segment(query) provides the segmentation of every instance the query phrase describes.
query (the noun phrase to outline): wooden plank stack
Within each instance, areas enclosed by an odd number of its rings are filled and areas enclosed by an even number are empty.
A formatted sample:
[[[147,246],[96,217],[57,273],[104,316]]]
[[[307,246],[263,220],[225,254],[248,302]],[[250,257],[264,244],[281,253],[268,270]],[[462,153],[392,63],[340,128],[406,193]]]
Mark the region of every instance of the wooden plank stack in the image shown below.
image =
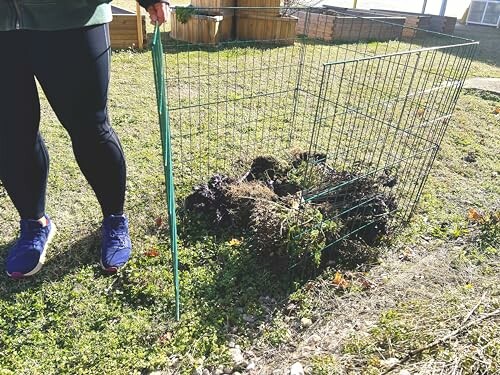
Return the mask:
[[[137,15],[134,13],[114,6],[112,7],[113,15],[113,19],[109,26],[110,32],[111,48],[116,49],[139,48],[146,39],[146,17],[141,15],[142,30],[138,30],[137,19]]]
[[[407,26],[416,27],[426,30],[428,30],[448,34],[454,33],[457,21],[457,17],[451,17],[435,15],[414,13],[404,12],[395,11],[391,10],[373,9],[373,11],[382,14],[389,14],[405,16],[409,21]]]
[[[296,35],[296,28],[298,20],[296,17],[282,16],[280,12],[280,0],[192,0],[192,5],[200,14],[193,14],[184,24],[177,20],[175,8],[172,13],[172,26],[171,37],[175,39],[185,41],[190,43],[215,44],[229,40],[262,41],[271,41],[282,44],[294,44]],[[242,9],[223,9],[236,6]]]
[[[430,30],[435,31],[442,33],[449,34],[453,34],[455,30],[457,19],[456,17],[445,17],[437,16],[433,15],[432,17],[431,15],[431,26]]]
[[[397,39],[401,37],[403,26],[406,21],[405,17],[369,16],[362,12],[354,12],[338,13],[330,11],[325,11],[316,13],[300,11],[296,14],[299,20],[297,27],[298,34],[327,41],[340,41],[349,42],[361,40],[375,40],[380,41]]]
[[[431,18],[429,16],[417,15],[413,15],[409,14],[405,15],[406,21],[404,25],[405,27],[402,33],[402,38],[412,38],[421,35],[420,31],[414,29],[418,29],[429,30]]]

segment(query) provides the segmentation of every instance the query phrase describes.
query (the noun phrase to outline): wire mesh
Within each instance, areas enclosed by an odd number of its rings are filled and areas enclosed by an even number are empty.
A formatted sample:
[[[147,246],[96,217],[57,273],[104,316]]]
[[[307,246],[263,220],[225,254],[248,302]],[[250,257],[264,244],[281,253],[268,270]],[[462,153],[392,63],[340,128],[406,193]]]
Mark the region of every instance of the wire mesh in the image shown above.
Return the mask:
[[[264,155],[287,158],[292,150],[303,150],[309,155],[321,155],[315,162],[322,164],[328,178],[316,182],[312,164],[302,171],[303,180],[317,183],[302,190],[303,201],[319,204],[327,200],[335,210],[330,210],[331,219],[342,218],[345,226],[340,235],[331,240],[332,244],[350,236],[359,235],[388,217],[396,223],[408,220],[417,203],[452,114],[477,45],[470,40],[406,26],[404,18],[373,15],[364,12],[328,10],[321,8],[190,8],[184,32],[174,33],[177,38],[164,40],[166,67],[166,86],[168,92],[176,186],[180,200],[197,184],[221,173],[236,177],[243,175],[254,158]],[[247,16],[250,11],[261,12],[277,12],[272,16]],[[366,184],[377,185],[376,189],[362,190]]]

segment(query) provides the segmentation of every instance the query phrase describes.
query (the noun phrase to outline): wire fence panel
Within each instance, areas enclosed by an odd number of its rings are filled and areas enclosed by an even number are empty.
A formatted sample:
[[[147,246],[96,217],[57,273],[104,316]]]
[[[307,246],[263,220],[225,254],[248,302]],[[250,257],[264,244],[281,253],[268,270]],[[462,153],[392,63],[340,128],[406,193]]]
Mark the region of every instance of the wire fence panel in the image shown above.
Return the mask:
[[[406,27],[404,18],[312,8],[280,8],[281,17],[258,16],[238,15],[242,8],[217,9],[222,16],[213,17],[213,22],[232,22],[218,27],[225,31],[200,45],[200,36],[192,37],[198,15],[204,15],[202,22],[207,22],[213,9],[190,9],[193,19],[186,21],[190,29],[174,33],[178,38],[193,39],[194,43],[170,39],[164,41],[166,74],[176,184],[179,198],[184,198],[196,184],[206,181],[215,174],[225,174],[237,178],[246,174],[253,159],[266,155],[287,159],[291,153],[303,153],[322,168],[323,177],[317,178],[315,166],[310,163],[301,171],[303,201],[318,204],[328,201],[331,207],[323,215],[344,220],[344,229],[331,243],[356,234],[360,235],[383,218],[398,222],[407,220],[413,212],[451,117],[477,45],[472,41],[447,35]]]

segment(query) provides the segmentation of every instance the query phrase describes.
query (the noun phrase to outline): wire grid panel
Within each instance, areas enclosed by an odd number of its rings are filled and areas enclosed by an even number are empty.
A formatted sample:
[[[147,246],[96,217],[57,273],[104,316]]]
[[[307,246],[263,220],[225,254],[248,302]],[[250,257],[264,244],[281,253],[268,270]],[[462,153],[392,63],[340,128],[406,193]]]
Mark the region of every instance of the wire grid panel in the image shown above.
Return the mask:
[[[391,174],[398,181],[394,186],[386,187],[398,199],[397,213],[406,220],[415,206],[451,116],[477,44],[468,40],[406,27],[402,24],[370,16],[315,8],[301,9],[287,8],[281,10],[282,15],[298,18],[298,36],[284,40],[231,40],[208,46],[169,40],[165,44],[168,94],[173,137],[175,175],[181,196],[197,184],[220,172],[235,177],[247,171],[250,163],[256,156],[269,155],[285,158],[293,147],[325,155],[327,167],[336,171],[353,173],[353,179],[373,178],[382,173]],[[305,199],[315,199],[340,188],[333,185],[304,192]],[[369,211],[373,196],[351,203]]]

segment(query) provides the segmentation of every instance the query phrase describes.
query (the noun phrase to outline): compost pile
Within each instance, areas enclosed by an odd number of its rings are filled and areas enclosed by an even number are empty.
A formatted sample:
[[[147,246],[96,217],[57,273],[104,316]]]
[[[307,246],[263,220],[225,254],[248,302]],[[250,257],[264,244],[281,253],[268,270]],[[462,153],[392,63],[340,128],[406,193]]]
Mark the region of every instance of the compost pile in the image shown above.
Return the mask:
[[[196,186],[185,201],[186,212],[204,218],[207,225],[215,232],[225,231],[234,234],[249,234],[250,243],[255,251],[265,255],[286,258],[294,262],[306,259],[313,260],[316,265],[326,262],[337,261],[341,263],[355,265],[374,260],[378,252],[372,249],[389,233],[391,217],[397,206],[396,200],[390,190],[397,185],[397,179],[387,171],[377,176],[367,176],[351,172],[333,170],[326,165],[326,155],[294,152],[288,161],[282,161],[270,156],[262,156],[254,159],[247,173],[239,177],[231,177],[219,174],[212,176],[207,183]]]

